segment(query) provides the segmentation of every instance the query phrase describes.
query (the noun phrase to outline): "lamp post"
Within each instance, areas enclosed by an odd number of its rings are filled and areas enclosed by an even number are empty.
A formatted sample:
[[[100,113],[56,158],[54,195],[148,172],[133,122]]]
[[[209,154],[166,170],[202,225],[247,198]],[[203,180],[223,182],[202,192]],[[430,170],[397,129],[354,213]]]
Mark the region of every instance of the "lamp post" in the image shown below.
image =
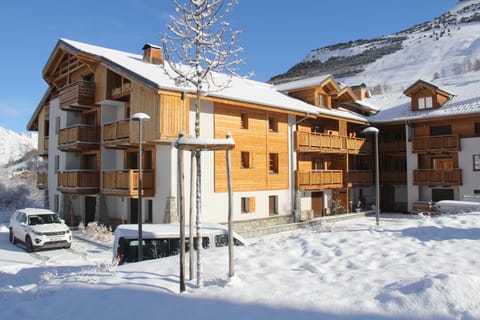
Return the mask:
[[[379,224],[379,192],[379,160],[378,141],[378,137],[379,129],[375,127],[366,127],[362,132],[366,134],[374,134],[375,136],[375,155],[376,177],[376,183],[375,181],[376,187],[376,221],[377,227]]]
[[[142,180],[142,122],[150,119],[150,116],[144,113],[136,113],[132,115],[131,120],[139,122],[139,142],[138,165],[138,261],[143,261],[143,247],[142,226],[142,219],[143,221],[142,214]]]

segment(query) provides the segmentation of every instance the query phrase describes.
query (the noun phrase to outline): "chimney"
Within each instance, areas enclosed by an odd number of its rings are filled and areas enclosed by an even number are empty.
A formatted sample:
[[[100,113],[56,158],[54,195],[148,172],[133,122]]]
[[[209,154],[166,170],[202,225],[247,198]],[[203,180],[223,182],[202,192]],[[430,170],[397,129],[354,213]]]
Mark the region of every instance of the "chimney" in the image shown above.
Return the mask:
[[[159,65],[163,65],[164,62],[162,52],[160,47],[152,44],[145,44],[142,49],[144,51],[143,56],[143,61],[147,62],[147,63]]]
[[[366,100],[364,99],[368,98],[368,92],[366,84],[363,83],[360,85],[350,87],[359,100]]]

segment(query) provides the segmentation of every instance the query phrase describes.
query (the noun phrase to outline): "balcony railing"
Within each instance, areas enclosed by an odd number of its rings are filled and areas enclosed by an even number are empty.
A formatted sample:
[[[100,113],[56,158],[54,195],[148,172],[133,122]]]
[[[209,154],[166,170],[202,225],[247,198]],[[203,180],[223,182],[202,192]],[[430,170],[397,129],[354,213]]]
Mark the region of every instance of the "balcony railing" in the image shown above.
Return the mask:
[[[69,110],[88,109],[94,107],[95,103],[95,82],[89,81],[80,80],[75,82],[60,89],[59,98],[60,105],[61,109],[65,110]]]
[[[412,145],[414,153],[435,152],[454,151],[460,151],[460,140],[458,135],[445,135],[441,136],[434,136],[414,137]]]
[[[405,184],[407,181],[407,175],[406,171],[381,171],[379,177],[381,182],[385,183],[400,184]]]
[[[77,125],[66,128],[60,129],[58,135],[58,149],[65,151],[79,151],[86,150],[99,149],[100,141],[100,132],[99,127],[87,125]]]
[[[351,170],[347,172],[346,173],[346,183],[352,186],[357,186],[361,185],[365,186],[372,185],[373,183],[373,172],[369,170]]]
[[[442,186],[449,186],[462,185],[462,173],[461,169],[418,169],[413,171],[413,184],[416,185]]]
[[[407,151],[406,150],[406,142],[404,141],[390,141],[386,142],[381,142],[379,145],[379,152],[384,153],[403,152]]]
[[[40,189],[47,189],[48,187],[48,173],[45,171],[38,171],[37,174],[37,188]]]
[[[101,190],[102,194],[137,198],[139,193],[138,188],[138,170],[130,169],[121,170],[102,171],[102,188]],[[148,197],[154,196],[154,182],[155,172],[152,170],[142,170],[142,195]]]
[[[314,152],[337,153],[368,153],[370,148],[369,142],[363,138],[350,137],[335,135],[297,131],[295,134],[296,136],[296,147],[298,151],[305,152]]]
[[[87,194],[98,193],[100,184],[100,178],[98,170],[70,170],[68,171],[61,171],[57,173],[58,191],[66,193],[81,194]]]
[[[341,188],[343,185],[343,170],[313,170],[311,171],[297,171],[296,177],[297,187],[298,190],[317,190],[327,188]]]
[[[130,126],[130,120],[122,120],[119,121],[108,123],[103,126],[103,143],[107,146],[116,146],[120,144],[129,144]]]

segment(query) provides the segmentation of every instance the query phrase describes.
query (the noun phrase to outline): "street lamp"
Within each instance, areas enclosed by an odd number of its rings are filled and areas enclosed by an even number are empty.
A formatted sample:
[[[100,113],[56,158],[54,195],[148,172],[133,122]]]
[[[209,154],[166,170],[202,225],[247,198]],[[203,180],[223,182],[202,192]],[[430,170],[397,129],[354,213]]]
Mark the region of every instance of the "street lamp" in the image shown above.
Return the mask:
[[[378,141],[378,137],[379,129],[375,127],[366,127],[362,132],[366,134],[374,134],[375,136],[375,155],[376,177],[376,221],[377,227],[379,224],[379,172],[379,160]]]
[[[139,142],[138,165],[138,261],[143,261],[143,247],[142,226],[142,219],[143,221],[142,214],[142,180],[142,122],[150,119],[150,116],[144,113],[136,113],[132,115],[131,120],[139,122]]]

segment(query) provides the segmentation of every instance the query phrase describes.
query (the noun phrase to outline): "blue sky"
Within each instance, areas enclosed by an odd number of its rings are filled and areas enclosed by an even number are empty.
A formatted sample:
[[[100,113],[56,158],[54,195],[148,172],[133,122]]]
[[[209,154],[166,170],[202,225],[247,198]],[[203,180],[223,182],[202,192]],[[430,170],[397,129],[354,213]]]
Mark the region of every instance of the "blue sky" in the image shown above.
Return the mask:
[[[27,124],[47,87],[42,77],[42,70],[58,39],[65,38],[140,54],[144,43],[159,43],[172,10],[171,0],[121,0],[111,1],[93,0],[71,1],[47,0],[18,0],[5,2],[0,13],[0,60],[3,75],[0,79],[0,126],[18,132],[25,132]],[[232,14],[227,17],[233,28],[243,30],[238,42],[244,49],[243,56],[247,64],[240,72],[245,74],[251,71],[255,73],[253,80],[266,81],[275,75],[283,73],[306,56],[310,50],[328,45],[359,39],[366,39],[397,32],[440,15],[453,7],[459,0],[343,0],[339,1],[317,0],[239,0]]]

